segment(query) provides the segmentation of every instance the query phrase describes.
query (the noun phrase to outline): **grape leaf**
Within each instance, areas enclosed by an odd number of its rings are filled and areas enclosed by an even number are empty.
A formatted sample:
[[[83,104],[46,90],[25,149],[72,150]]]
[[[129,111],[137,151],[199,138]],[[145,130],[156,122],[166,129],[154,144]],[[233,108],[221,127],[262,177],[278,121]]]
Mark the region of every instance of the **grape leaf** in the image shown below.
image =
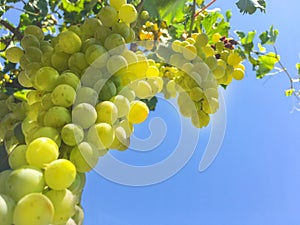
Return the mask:
[[[259,66],[258,64],[258,69],[256,72],[257,79],[258,78],[262,78],[268,73],[272,70],[273,70],[275,65],[278,61],[279,60],[279,56],[273,52],[269,52],[268,54],[259,56],[258,58]]]
[[[239,8],[241,13],[245,14],[250,13],[248,14],[252,14],[258,9],[259,9],[263,12],[265,12],[266,3],[265,0],[239,0],[236,4],[238,8]]]
[[[67,11],[68,12],[75,12],[80,13],[84,8],[84,0],[79,0],[74,2],[76,3],[73,3],[73,1],[66,0],[62,0],[62,5],[63,9]]]
[[[277,37],[279,33],[277,29],[274,30],[272,25],[269,30],[262,33],[259,37],[261,41],[262,46],[263,45],[266,44],[274,44],[276,41]]]
[[[230,26],[229,22],[225,21],[224,17],[220,12],[214,11],[215,12],[211,12],[210,14],[203,18],[201,23],[207,34],[210,38],[211,38],[213,34],[218,33],[220,33],[221,36],[228,36],[228,31],[229,33]]]
[[[149,100],[150,99],[142,99],[140,100],[147,104],[148,107],[150,111],[155,111],[156,105],[158,101],[157,97],[153,96],[155,97],[153,97]]]
[[[246,54],[248,54],[253,50],[254,46],[253,40],[254,40],[256,33],[256,31],[251,31],[246,34],[245,33],[240,31],[236,31],[235,33],[237,34],[240,39],[240,41],[242,45],[244,48]]]

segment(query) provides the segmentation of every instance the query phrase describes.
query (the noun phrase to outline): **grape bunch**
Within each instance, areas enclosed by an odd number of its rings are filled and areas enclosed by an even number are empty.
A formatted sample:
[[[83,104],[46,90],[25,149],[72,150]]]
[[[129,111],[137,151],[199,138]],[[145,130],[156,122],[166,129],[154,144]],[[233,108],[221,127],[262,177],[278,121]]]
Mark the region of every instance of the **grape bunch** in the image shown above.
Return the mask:
[[[198,33],[183,41],[176,40],[167,46],[160,45],[155,53],[162,61],[157,62],[139,48],[135,52],[130,47],[130,43],[136,39],[134,30],[129,26],[136,21],[138,14],[134,6],[123,0],[111,0],[109,5],[103,6],[98,15],[92,18],[87,18],[82,24],[70,26],[50,40],[46,40],[43,31],[35,25],[31,25],[26,28],[19,47],[15,46],[7,49],[6,56],[9,61],[20,65],[21,71],[17,77],[19,83],[26,89],[23,101],[2,93],[0,97],[0,142],[3,143],[7,152],[10,169],[0,173],[0,220],[2,225],[42,225],[83,224],[83,211],[80,204],[81,195],[85,184],[85,173],[93,169],[109,149],[123,151],[128,149],[135,125],[144,122],[149,114],[149,109],[144,100],[148,100],[162,92],[166,98],[177,97],[181,115],[191,118],[193,124],[199,128],[209,125],[210,115],[218,111],[218,85],[229,85],[233,78],[241,79],[245,70],[241,63],[242,59],[232,46],[227,46],[223,38],[215,35],[216,42],[210,43],[206,34]],[[149,23],[144,28],[150,33],[151,29],[158,31],[155,24]],[[144,33],[140,30],[139,39],[152,41],[153,37],[143,37]]]

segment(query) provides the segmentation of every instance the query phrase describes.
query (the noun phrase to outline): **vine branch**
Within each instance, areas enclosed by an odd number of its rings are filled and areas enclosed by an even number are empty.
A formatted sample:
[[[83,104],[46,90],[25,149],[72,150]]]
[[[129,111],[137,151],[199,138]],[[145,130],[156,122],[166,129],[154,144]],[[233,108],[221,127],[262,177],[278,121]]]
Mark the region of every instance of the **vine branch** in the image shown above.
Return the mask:
[[[195,15],[196,9],[196,0],[193,0],[192,10],[191,19],[190,27],[189,32],[189,36],[191,36],[193,29],[195,18],[196,17],[192,15]]]
[[[15,37],[19,40],[21,40],[23,36],[19,29],[17,28],[16,28],[8,22],[4,20],[0,19],[0,25],[4,26],[7,29],[12,33],[13,33]]]
[[[218,0],[212,0],[211,2],[201,9],[201,10],[194,14],[194,17],[196,17],[205,10],[209,7]]]

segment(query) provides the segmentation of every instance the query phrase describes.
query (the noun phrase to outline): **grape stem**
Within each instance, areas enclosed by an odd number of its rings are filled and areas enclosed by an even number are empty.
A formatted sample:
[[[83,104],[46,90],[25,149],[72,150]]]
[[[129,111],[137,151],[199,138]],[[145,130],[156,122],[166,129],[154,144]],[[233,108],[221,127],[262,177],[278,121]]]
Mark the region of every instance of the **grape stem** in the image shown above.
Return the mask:
[[[0,19],[0,25],[4,26],[6,28],[11,32],[12,32],[17,39],[21,40],[23,36],[19,29],[14,27],[15,26],[13,26],[8,22],[4,20]]]
[[[195,12],[194,17],[196,17],[201,13],[204,11],[214,3],[218,0],[212,0],[211,2],[201,9],[196,13]]]
[[[193,29],[195,18],[196,17],[192,15],[195,15],[196,9],[196,0],[193,0],[192,10],[191,19],[190,27],[189,32],[189,36],[191,36]]]

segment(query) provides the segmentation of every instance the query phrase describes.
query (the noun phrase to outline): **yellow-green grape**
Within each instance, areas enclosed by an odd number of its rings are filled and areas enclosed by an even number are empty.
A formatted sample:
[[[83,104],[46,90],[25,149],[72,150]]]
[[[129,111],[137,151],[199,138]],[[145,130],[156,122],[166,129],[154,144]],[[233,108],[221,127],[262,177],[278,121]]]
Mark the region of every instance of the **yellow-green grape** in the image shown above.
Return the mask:
[[[232,74],[233,78],[237,80],[242,80],[244,78],[245,74],[244,70],[240,68],[235,68]]]
[[[51,190],[45,193],[45,195],[49,198],[52,203],[54,207],[54,214],[53,219],[51,224],[66,224],[66,223],[75,213],[76,198],[75,197],[72,192],[67,189],[63,189],[65,190]]]
[[[208,45],[201,48],[202,52],[205,54],[205,58],[206,57],[214,56],[215,55],[215,51],[214,50],[211,46]]]
[[[71,186],[68,187],[68,191],[69,190],[75,195],[80,194],[82,191],[85,185],[86,181],[86,177],[85,173],[83,173],[77,172],[76,177],[74,181]]]
[[[207,45],[209,40],[207,34],[203,33],[201,33],[197,35],[196,38],[196,42],[195,44],[201,47],[203,47]]]
[[[87,48],[93,45],[101,45],[101,42],[98,40],[94,38],[90,38],[86,40],[82,43],[82,47],[81,51],[84,52],[88,49]]]
[[[36,47],[31,46],[26,48],[25,54],[24,56],[31,62],[40,62],[41,60],[41,58],[43,54],[41,50],[37,47]]]
[[[241,64],[237,64],[234,68],[239,68],[243,70],[244,72],[245,70],[245,66],[244,65],[240,63]]]
[[[46,113],[44,119],[44,125],[56,128],[60,128],[64,126],[66,124],[71,122],[71,116],[69,110],[64,107],[58,106],[53,106],[55,107],[51,107]]]
[[[196,128],[200,128],[205,127],[209,124],[210,119],[209,115],[204,112],[201,110],[197,111],[195,111],[192,113],[191,120],[193,124]]]
[[[192,60],[196,58],[197,56],[197,50],[195,46],[193,45],[189,45],[185,46],[182,50],[183,56],[188,60]]]
[[[183,48],[181,44],[181,41],[177,40],[174,40],[171,45],[172,50],[175,52],[181,53]]]
[[[103,46],[99,45],[90,45],[92,46],[88,47],[85,53],[85,56],[88,63],[93,66],[97,68],[101,68],[105,66],[108,59],[108,54],[106,50]]]
[[[108,6],[104,6],[100,11],[97,17],[100,19],[104,26],[108,27],[112,27],[115,23],[117,23],[118,18],[118,14],[116,9],[114,7]]]
[[[40,193],[30,193],[22,198],[16,205],[13,217],[13,224],[16,225],[47,225],[51,224],[53,219],[54,213],[54,207],[52,203],[49,199],[49,198],[44,195]]]
[[[123,4],[119,9],[118,17],[124,22],[129,24],[135,21],[136,20],[138,15],[137,12],[135,8],[132,4]]]
[[[94,168],[97,164],[99,159],[98,155],[98,151],[94,148],[87,142],[82,142],[77,146],[72,149],[70,156],[70,160],[75,166],[77,171],[83,173],[88,172]]]
[[[46,184],[52,189],[55,190],[63,190],[67,188],[74,182],[76,175],[76,169],[73,163],[68,160],[64,159],[57,159],[48,164],[45,168],[45,170],[44,175]]]
[[[124,38],[126,43],[132,43],[135,39],[135,32],[131,27],[129,30],[129,35],[128,36]]]
[[[52,127],[48,127],[44,126],[39,128],[32,134],[31,140],[44,137],[52,139],[57,145],[59,148],[61,144],[61,139],[60,134],[57,129],[56,129]]]
[[[39,90],[46,91],[52,91],[54,88],[56,84],[59,74],[56,70],[51,67],[42,67],[37,71],[35,75],[35,79],[34,83],[35,87]]]
[[[105,39],[104,46],[106,49],[110,51],[110,54],[116,54],[116,55],[120,54],[124,51],[125,47],[125,43],[126,43],[124,38],[119,34],[114,33],[112,34],[111,34]]]
[[[121,95],[122,95],[128,99],[129,101],[130,102],[134,100],[136,96],[135,97],[135,92],[129,87],[128,86],[123,88],[122,89],[119,93]]]
[[[67,53],[68,54],[72,54],[76,52],[80,51],[82,43],[80,37],[75,33],[71,31],[66,30],[59,34],[59,46],[63,52]]]
[[[13,47],[8,48],[5,52],[5,56],[7,59],[9,61],[13,63],[19,63],[20,61],[20,59],[24,54],[23,50],[20,48],[15,46]]]
[[[151,86],[147,81],[143,80],[137,80],[131,84],[131,88],[133,89],[135,93],[138,98],[143,99],[147,98],[152,97],[152,90]]]
[[[17,169],[11,172],[7,178],[5,185],[6,185],[6,191],[8,195],[12,197],[15,201],[19,201],[21,198],[30,193],[41,193],[43,190],[45,186],[44,178],[43,173],[40,169],[33,167],[28,166],[24,166],[22,167]]]
[[[51,95],[53,104],[56,105],[66,107],[66,108],[70,106],[75,102],[76,96],[76,92],[72,86],[65,84],[60,84],[54,89]]]
[[[235,52],[231,52],[231,54],[230,52],[227,59],[227,63],[230,65],[234,66],[234,67],[238,65],[242,61],[242,57],[238,54],[240,53]]]
[[[0,194],[0,221],[1,225],[9,225],[13,224],[13,215],[16,204],[14,200],[10,197],[6,195],[2,194]]]
[[[196,63],[194,66],[194,71],[197,71],[198,75],[199,73],[202,78],[202,80],[206,80],[209,74],[210,70],[210,69],[206,63],[200,62],[201,63]]]
[[[123,119],[123,120],[119,122],[118,127],[122,127],[125,131],[127,139],[128,138],[131,136],[134,130],[134,128],[133,124],[128,121],[127,119]]]
[[[177,100],[180,112],[184,117],[191,117],[193,110],[194,112],[195,105],[194,107],[193,102],[189,95],[185,92],[180,92]]]
[[[120,8],[120,7],[128,2],[125,0],[110,0],[110,5],[116,9],[118,12]]]
[[[57,51],[53,53],[51,57],[51,64],[53,67],[61,72],[67,70],[68,68],[68,62],[70,55],[64,52],[57,52]]]
[[[52,161],[57,159],[59,154],[59,150],[57,144],[52,139],[45,137],[39,137],[31,142],[28,146],[26,152],[26,159],[29,164],[33,166],[35,166],[39,168],[43,168],[46,164],[52,162]]]
[[[123,36],[124,39],[127,39],[129,37],[130,33],[130,28],[127,24],[123,22],[118,22],[120,23],[115,23],[112,27],[112,29],[113,33],[117,33]]]
[[[94,35],[95,30],[99,30],[99,29],[103,28],[103,26],[100,20],[96,18],[86,18],[84,22],[80,27],[81,38],[85,39],[92,38]]]
[[[72,122],[76,124],[77,124],[84,129],[86,129],[93,125],[95,122],[97,118],[97,114],[96,110],[93,105],[86,103],[81,103],[77,105],[72,109]]]
[[[115,135],[114,130],[110,124],[106,123],[98,123],[93,126],[89,128],[87,135],[87,141],[91,144],[95,146],[98,150],[103,150],[109,148],[109,147],[112,143]]]
[[[78,205],[76,205],[75,208],[76,211],[74,216],[72,217],[75,222],[75,224],[82,225],[84,220],[84,212],[82,208]]]
[[[211,97],[218,99],[219,93],[218,94],[218,89],[216,88],[211,88],[213,87],[209,88],[208,88],[204,90],[204,95],[208,98],[213,98]]]
[[[78,89],[76,93],[76,97],[74,105],[77,105],[81,103],[88,103],[94,106],[96,103],[98,99],[98,93],[93,89],[89,87],[82,87]]]
[[[35,80],[35,76],[37,71],[41,68],[42,68],[42,64],[38,62],[29,62],[25,67],[24,69],[26,76],[30,79],[33,84],[34,84]]]
[[[0,194],[7,194],[6,187],[6,182],[8,177],[13,170],[8,169],[10,170],[5,170],[1,172],[0,173]]]
[[[19,84],[26,88],[28,88],[32,87],[32,83],[30,79],[27,77],[25,72],[23,71],[21,71],[18,75],[17,77]]]
[[[212,37],[212,39],[213,43],[217,43],[221,38],[222,36],[218,33],[214,33]]]
[[[150,85],[152,90],[152,94],[153,96],[162,91],[164,83],[163,85],[163,81],[164,82],[162,78],[160,77],[149,77],[151,78],[147,78],[147,80]]]
[[[155,66],[149,66],[147,71],[146,72],[146,77],[155,77],[159,76],[159,69]]]
[[[119,55],[114,55],[110,57],[107,62],[106,67],[109,73],[112,75],[116,74],[117,75],[118,73],[122,73],[122,71],[126,70],[128,66],[126,59],[123,56]]]
[[[26,152],[27,146],[25,145],[20,145],[13,149],[13,150],[9,155],[8,162],[10,166],[11,167],[9,168],[16,169],[25,165],[28,165],[26,158]]]
[[[221,65],[217,65],[215,69],[213,70],[212,71],[215,78],[218,79],[223,78],[221,77],[225,76],[226,69],[222,66]]]
[[[103,81],[106,81],[104,80],[100,80],[95,84],[94,88],[99,94],[99,98],[101,101],[105,101],[110,99],[111,98],[116,95],[117,90],[115,84],[110,80],[109,80],[103,85]]]
[[[64,84],[69,85],[74,88],[75,92],[81,85],[80,80],[78,76],[71,72],[65,72],[59,76],[57,80],[56,85]]]
[[[83,129],[79,126],[75,124],[68,124],[64,126],[61,131],[61,137],[64,143],[70,146],[74,146],[82,142],[84,138],[84,133]]]
[[[196,102],[200,101],[203,97],[204,96],[203,91],[200,87],[195,87],[191,89],[189,93],[190,96],[192,100]]]
[[[211,70],[217,69],[216,68],[218,65],[217,60],[214,56],[210,56],[206,58],[205,61],[205,62]]]
[[[81,52],[77,52],[73,54],[72,54],[68,60],[68,65],[70,69],[71,70],[79,74],[90,65],[88,63],[86,60],[85,54]]]
[[[35,25],[28,25],[24,31],[25,36],[26,35],[30,34],[35,36],[39,41],[42,41],[44,38],[44,34],[41,28]]]
[[[138,57],[137,59],[136,53],[130,50],[128,50],[124,49],[126,50],[122,52],[121,56],[123,56],[126,60],[128,65],[134,64],[138,62]]]
[[[219,106],[219,104],[218,99],[214,98],[204,98],[204,101],[202,101],[202,109],[205,113],[209,114],[213,114],[218,110]]]
[[[99,29],[94,29],[94,37],[97,41],[98,42],[96,43],[101,42],[99,43],[103,45],[105,41],[105,40],[109,35],[113,33],[110,28],[106,27],[102,25],[103,26]]]
[[[44,91],[34,90],[29,90],[31,91],[27,92],[26,96],[27,102],[29,105],[32,105],[37,102],[41,102],[42,98],[45,93]]]
[[[147,105],[144,102],[136,100],[137,101],[132,101],[130,105],[130,109],[127,117],[129,122],[133,124],[139,124],[145,121],[147,118],[149,114],[149,109]]]
[[[22,48],[26,50],[29,47],[35,47],[39,48],[40,47],[40,43],[38,39],[38,38],[31,34],[26,34],[28,35],[24,35],[23,39],[22,37],[20,44],[21,43]]]
[[[175,81],[174,80],[170,80],[166,85],[166,89],[171,98],[175,98],[177,93],[177,86]]]
[[[121,95],[117,95],[110,99],[110,101],[114,103],[114,104],[117,108],[118,115],[116,116],[119,118],[126,116],[128,114],[130,107],[130,103],[129,101],[125,96]]]
[[[186,63],[188,63],[184,60],[186,59],[181,55],[183,54],[174,54],[170,56],[170,61],[169,63],[173,66],[177,67],[178,68],[182,68],[182,66]]]
[[[42,98],[41,103],[42,107],[44,110],[48,110],[50,108],[54,106],[54,103],[53,105],[52,100],[51,93],[49,93],[45,94]]]
[[[100,102],[95,108],[97,112],[97,118],[96,122],[99,123],[103,122],[112,125],[114,124],[118,117],[118,109],[114,103],[110,101],[102,101],[104,102]]]
[[[229,55],[229,51],[227,50],[223,50],[220,54],[220,59],[224,60],[226,63]]]
[[[120,126],[115,129],[115,137],[110,147],[110,149],[114,149],[117,150],[122,151],[127,150],[130,144],[130,139],[131,138],[127,137],[125,129],[122,127]]]

